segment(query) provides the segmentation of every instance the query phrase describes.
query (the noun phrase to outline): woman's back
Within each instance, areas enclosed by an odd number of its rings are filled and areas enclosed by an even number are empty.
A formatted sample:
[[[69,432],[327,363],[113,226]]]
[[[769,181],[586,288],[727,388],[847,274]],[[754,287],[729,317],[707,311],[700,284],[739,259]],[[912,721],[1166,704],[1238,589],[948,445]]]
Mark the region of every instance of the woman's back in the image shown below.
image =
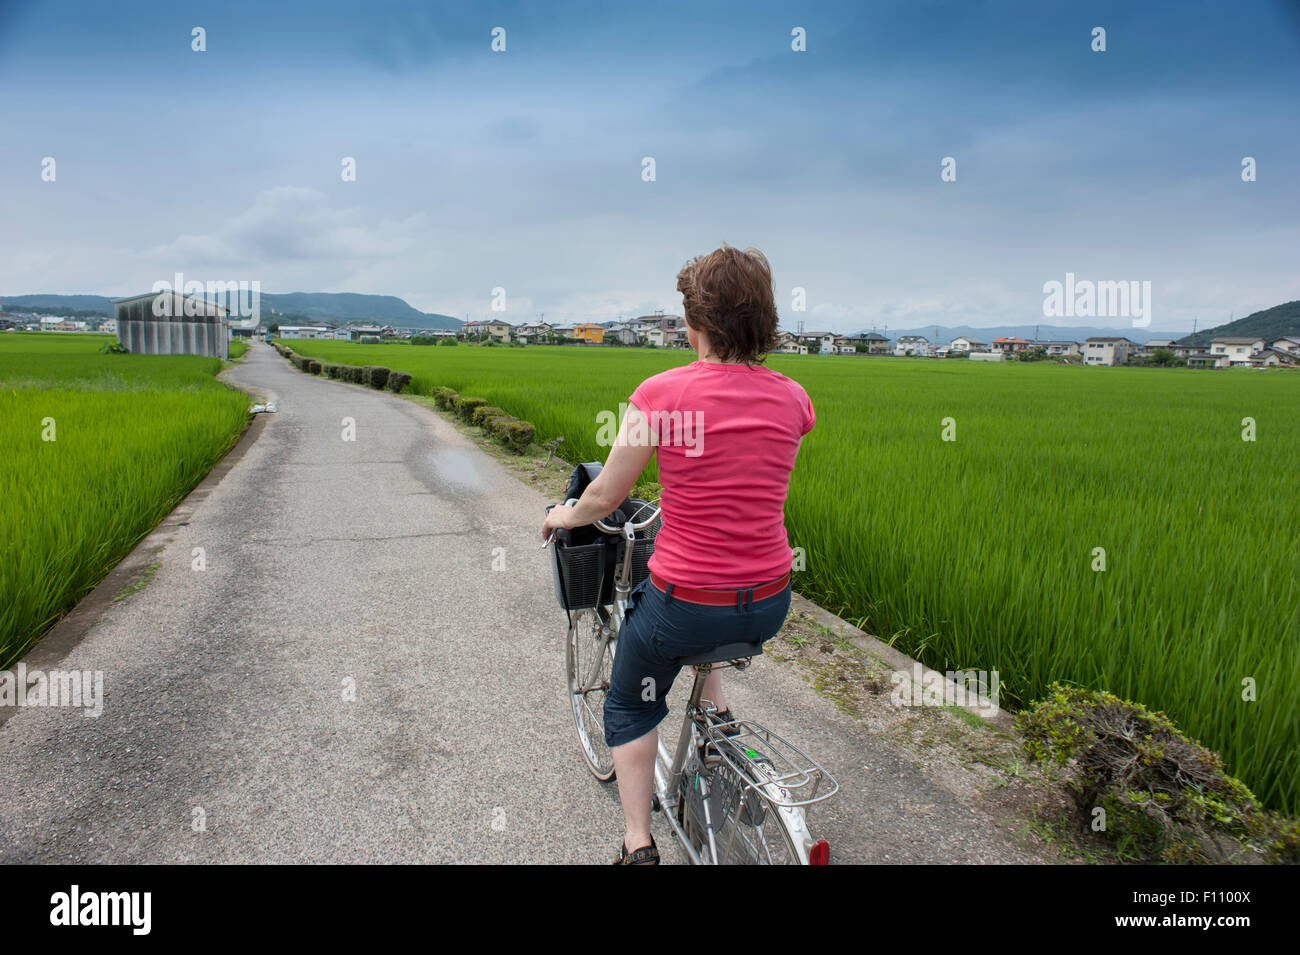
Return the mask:
[[[815,414],[809,397],[798,383],[762,365],[698,361],[648,378],[633,393],[630,400],[647,418],[657,450],[662,496],[662,525],[649,566],[654,573],[679,586],[706,588],[750,586],[777,579],[791,569],[791,552],[784,525],[784,504],[801,437],[814,427]]]

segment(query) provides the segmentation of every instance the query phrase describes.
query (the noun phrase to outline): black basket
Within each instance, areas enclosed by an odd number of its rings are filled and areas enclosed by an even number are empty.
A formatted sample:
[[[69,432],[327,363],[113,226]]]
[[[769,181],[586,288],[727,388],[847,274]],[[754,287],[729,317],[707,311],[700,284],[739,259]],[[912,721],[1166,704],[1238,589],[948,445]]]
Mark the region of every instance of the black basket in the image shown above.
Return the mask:
[[[616,565],[622,548],[622,538],[597,532],[600,537],[592,543],[567,544],[557,537],[552,546],[555,555],[552,566],[556,599],[562,608],[568,610],[592,609],[612,603]],[[648,563],[661,522],[658,518],[652,524],[637,533],[632,549],[631,586],[635,587],[649,575]],[[644,519],[645,512],[639,510],[646,502],[636,499],[628,499],[632,505],[632,521]]]
[[[556,599],[565,610],[593,609],[611,602],[613,579],[608,542],[602,540],[584,545],[565,545],[558,540],[552,545],[555,557],[552,565]]]

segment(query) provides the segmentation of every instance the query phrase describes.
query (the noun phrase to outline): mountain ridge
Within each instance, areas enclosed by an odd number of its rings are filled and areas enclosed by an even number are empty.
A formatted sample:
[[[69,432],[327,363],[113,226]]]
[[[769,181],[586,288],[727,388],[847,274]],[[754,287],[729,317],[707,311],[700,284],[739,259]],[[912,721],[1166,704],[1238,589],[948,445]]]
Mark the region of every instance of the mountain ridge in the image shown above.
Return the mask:
[[[264,293],[260,295],[263,324],[304,320],[342,322],[378,322],[408,327],[457,329],[463,324],[461,320],[439,313],[427,313],[416,309],[397,296],[362,293],[334,293],[314,292]],[[0,304],[13,309],[34,308],[66,309],[110,316],[114,314],[113,297],[88,294],[38,294],[0,296]]]

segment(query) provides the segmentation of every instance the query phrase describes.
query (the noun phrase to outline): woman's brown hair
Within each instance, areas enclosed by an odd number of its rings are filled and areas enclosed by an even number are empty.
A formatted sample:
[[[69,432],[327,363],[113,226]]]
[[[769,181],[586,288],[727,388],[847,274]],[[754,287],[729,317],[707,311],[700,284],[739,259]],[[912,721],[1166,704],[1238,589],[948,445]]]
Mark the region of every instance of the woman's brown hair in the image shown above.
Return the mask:
[[[678,274],[677,288],[684,298],[686,323],[693,329],[706,331],[713,353],[723,361],[761,363],[765,354],[776,348],[778,317],[775,305],[770,265],[761,251],[751,248],[741,251],[725,245],[713,252],[690,260]]]

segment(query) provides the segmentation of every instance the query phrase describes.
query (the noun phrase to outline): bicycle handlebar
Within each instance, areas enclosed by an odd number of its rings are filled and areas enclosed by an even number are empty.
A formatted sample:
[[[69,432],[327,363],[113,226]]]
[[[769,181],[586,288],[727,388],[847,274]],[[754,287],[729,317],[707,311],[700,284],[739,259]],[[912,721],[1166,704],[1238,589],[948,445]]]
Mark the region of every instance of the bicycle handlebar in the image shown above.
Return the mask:
[[[646,520],[639,522],[628,521],[623,527],[616,527],[608,524],[602,519],[598,519],[592,522],[595,527],[605,533],[616,535],[624,534],[629,529],[634,533],[647,527],[659,517],[662,508],[654,506],[654,502],[646,502],[641,505],[634,514],[647,507],[653,507],[653,513]],[[578,499],[570,498],[565,503],[569,506],[576,504]]]

